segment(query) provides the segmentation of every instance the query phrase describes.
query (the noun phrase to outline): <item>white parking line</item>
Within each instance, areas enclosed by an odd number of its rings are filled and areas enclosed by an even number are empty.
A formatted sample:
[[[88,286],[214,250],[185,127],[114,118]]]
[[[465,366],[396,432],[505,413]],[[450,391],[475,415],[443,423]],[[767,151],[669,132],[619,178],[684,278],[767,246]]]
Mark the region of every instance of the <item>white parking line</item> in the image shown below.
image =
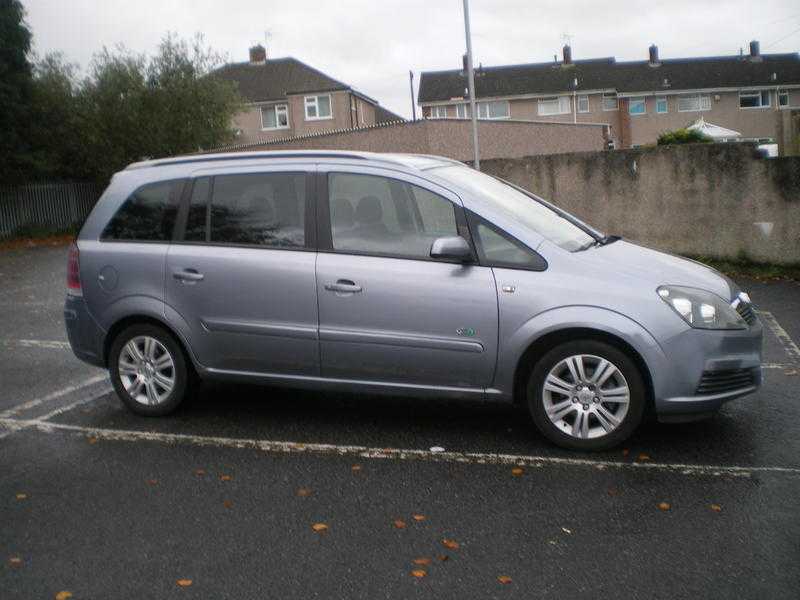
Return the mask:
[[[108,375],[104,373],[90,378],[80,383],[60,389],[44,396],[10,408],[0,413],[0,419],[7,419],[24,411],[29,410],[47,402],[57,399],[66,395],[107,379]]]
[[[800,349],[781,325],[777,321],[773,314],[768,311],[759,311],[759,315],[762,320],[777,338],[779,342],[783,347],[785,351],[792,361],[796,362],[800,362]]]
[[[4,346],[14,346],[30,348],[39,348],[64,350],[70,348],[69,342],[56,340],[45,340],[23,339],[0,339],[0,344]]]
[[[384,448],[362,446],[263,440],[250,438],[232,438],[131,430],[119,430],[49,422],[39,419],[24,420],[0,419],[0,424],[15,428],[31,428],[44,433],[66,432],[111,441],[138,442],[151,442],[169,445],[184,445],[241,449],[254,449],[272,453],[347,456],[359,458],[401,460],[415,460],[482,465],[515,465],[532,467],[559,466],[648,471],[664,471],[687,475],[700,475],[749,477],[754,473],[770,473],[800,475],[800,467],[759,466],[749,467],[742,466],[644,462],[627,462],[546,456],[491,453],[453,452],[435,452],[419,449]]]

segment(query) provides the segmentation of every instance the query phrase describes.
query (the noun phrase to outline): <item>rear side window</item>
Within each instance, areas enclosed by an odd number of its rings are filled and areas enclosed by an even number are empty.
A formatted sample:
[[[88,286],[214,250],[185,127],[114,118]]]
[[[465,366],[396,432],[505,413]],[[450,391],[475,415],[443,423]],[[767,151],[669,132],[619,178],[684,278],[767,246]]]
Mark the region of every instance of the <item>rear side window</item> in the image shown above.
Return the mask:
[[[136,190],[123,204],[106,227],[101,236],[102,240],[159,241],[167,241],[171,240],[177,212],[183,180],[173,180],[144,185]]]
[[[292,248],[305,246],[306,178],[305,173],[261,173],[218,176],[214,178],[209,215],[208,235],[210,243]],[[197,192],[193,195],[187,222],[186,240],[203,240],[205,235],[204,199],[207,195],[207,188],[201,183]]]

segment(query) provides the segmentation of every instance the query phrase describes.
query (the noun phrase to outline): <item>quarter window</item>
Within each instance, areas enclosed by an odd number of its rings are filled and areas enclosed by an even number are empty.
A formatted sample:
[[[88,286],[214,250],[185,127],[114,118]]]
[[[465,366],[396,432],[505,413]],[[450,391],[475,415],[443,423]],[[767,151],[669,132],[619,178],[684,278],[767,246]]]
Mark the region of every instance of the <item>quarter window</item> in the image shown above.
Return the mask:
[[[266,106],[261,108],[262,129],[289,129],[288,116],[288,106],[285,104],[279,104],[277,105]]]
[[[603,111],[613,111],[618,110],[618,100],[616,92],[604,92],[602,98],[602,103]]]
[[[218,176],[214,178],[210,210],[210,243],[235,244],[289,248],[303,247],[305,243],[305,175],[301,173],[261,173]]]
[[[578,96],[577,102],[578,106],[578,113],[590,113],[589,96],[587,95]]]
[[[770,106],[770,92],[767,90],[759,90],[755,91],[740,92],[739,95],[740,108],[761,108]]]
[[[183,180],[173,180],[145,185],[136,190],[124,203],[105,228],[101,236],[102,240],[161,241],[169,241],[172,237]]]
[[[538,114],[541,116],[548,116],[566,114],[570,112],[570,98],[567,96],[559,96],[561,97],[544,98],[538,99]]]
[[[319,120],[332,118],[331,103],[331,95],[319,95],[317,96],[306,96],[304,100],[305,104],[305,114],[306,120]]]
[[[678,112],[694,112],[710,110],[711,106],[710,96],[699,94],[691,95],[680,96],[678,100]]]
[[[666,97],[656,97],[656,112],[659,114],[664,114],[668,112],[668,102]]]
[[[378,176],[349,174],[330,174],[329,179],[329,202],[333,248],[340,251],[419,259],[429,259],[431,246],[435,238],[458,235],[454,205],[448,200],[426,189],[398,180]]]
[[[646,101],[644,97],[631,97],[629,100],[629,105],[628,110],[630,115],[639,115],[646,114]]]
[[[523,268],[541,270],[544,265],[540,257],[521,243],[501,232],[480,219],[475,229],[479,251],[483,262],[489,265],[498,267]]]

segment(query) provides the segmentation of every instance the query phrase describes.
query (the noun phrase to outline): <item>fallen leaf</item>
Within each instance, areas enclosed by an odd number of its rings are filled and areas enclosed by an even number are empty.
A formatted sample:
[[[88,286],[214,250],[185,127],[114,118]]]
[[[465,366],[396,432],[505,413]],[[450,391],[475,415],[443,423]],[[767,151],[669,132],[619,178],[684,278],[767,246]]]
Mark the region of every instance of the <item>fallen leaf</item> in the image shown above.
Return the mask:
[[[460,547],[458,542],[448,539],[442,539],[442,545],[449,549],[457,549]]]
[[[497,580],[502,584],[508,584],[512,582],[512,580],[510,576],[505,575],[501,575],[497,577]]]
[[[440,562],[444,562],[449,560],[449,556],[447,555],[439,555],[438,558]]]
[[[68,591],[59,591],[55,596],[55,600],[66,600],[73,597],[72,593]]]
[[[638,456],[638,460],[641,461],[649,461],[651,457],[648,454],[644,453],[640,453]]]
[[[199,476],[204,476],[206,473],[207,472],[203,469],[197,469],[196,471],[195,469],[195,474]]]
[[[721,505],[712,503],[711,505],[710,503],[710,509],[715,512],[720,512],[723,510],[722,509]]]
[[[419,522],[422,521],[426,520],[426,516],[421,514],[414,514],[413,517],[414,520]]]
[[[362,470],[362,466],[359,464],[354,464],[353,466],[352,464],[351,470],[354,472],[360,471]]]
[[[311,495],[311,490],[307,488],[299,488],[295,494],[299,497],[307,497]]]
[[[87,442],[90,444],[95,444],[98,442],[98,438],[93,436],[89,436],[88,438],[87,436]],[[65,592],[68,593],[70,592]],[[71,597],[71,592],[70,595]]]
[[[671,505],[669,503],[665,502],[661,502],[658,504],[658,508],[662,511],[668,511],[671,509]]]
[[[551,545],[557,545],[557,541],[553,539],[547,541]]]
[[[9,558],[9,564],[13,566],[20,566],[22,563],[22,559],[19,557],[15,556]]]
[[[572,535],[572,531],[569,529],[565,527],[561,527],[561,529],[564,533]]]
[[[26,493],[17,493],[16,495],[16,499],[19,500],[23,500],[27,498],[28,497]]]
[[[415,577],[420,578],[424,577],[428,574],[425,570],[421,569],[416,569],[411,571],[411,575]]]
[[[232,501],[228,500],[224,500],[223,502],[223,506],[228,509],[232,508],[233,505]]]
[[[397,519],[395,521],[394,519],[394,524],[395,528],[402,529],[406,528],[406,524],[403,520]]]
[[[324,523],[316,523],[312,525],[312,529],[316,532],[323,532],[328,530],[328,525]]]
[[[627,457],[629,454],[630,450],[626,448],[622,450],[623,457]]]
[[[427,557],[420,557],[422,558],[417,558],[412,561],[414,564],[423,566],[431,563],[431,559]]]
[[[178,579],[177,581],[176,579],[176,584],[181,587],[188,587],[192,585],[193,581],[190,579]]]
[[[798,375],[798,371],[796,369],[792,369],[790,370],[784,371],[784,375],[790,376],[794,376]]]
[[[513,476],[517,477],[522,475],[525,471],[520,467],[514,467],[516,468],[512,468],[511,472],[512,476]]]
[[[617,496],[620,494],[620,490],[618,488],[612,487],[607,490],[608,495],[611,496]]]
[[[232,476],[227,474],[224,474],[220,476],[220,480],[223,481],[230,481],[234,478]]]
[[[157,479],[149,479],[145,482],[150,485],[152,486],[157,485],[158,481]]]

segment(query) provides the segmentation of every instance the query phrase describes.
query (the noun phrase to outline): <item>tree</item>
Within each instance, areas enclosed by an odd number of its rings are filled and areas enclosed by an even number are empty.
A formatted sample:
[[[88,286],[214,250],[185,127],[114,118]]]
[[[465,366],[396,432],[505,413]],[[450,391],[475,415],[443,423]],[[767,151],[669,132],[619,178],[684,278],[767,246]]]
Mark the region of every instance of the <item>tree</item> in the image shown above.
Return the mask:
[[[701,143],[710,143],[713,141],[711,137],[695,129],[682,128],[662,133],[658,138],[657,145],[671,145],[678,144]]]
[[[18,0],[0,0],[0,108],[0,168],[0,184],[17,182],[23,179],[30,164],[29,147],[27,141],[27,129],[30,122],[30,114],[29,110],[32,84],[32,71],[28,57],[31,41],[31,33],[24,21],[24,9]]]

